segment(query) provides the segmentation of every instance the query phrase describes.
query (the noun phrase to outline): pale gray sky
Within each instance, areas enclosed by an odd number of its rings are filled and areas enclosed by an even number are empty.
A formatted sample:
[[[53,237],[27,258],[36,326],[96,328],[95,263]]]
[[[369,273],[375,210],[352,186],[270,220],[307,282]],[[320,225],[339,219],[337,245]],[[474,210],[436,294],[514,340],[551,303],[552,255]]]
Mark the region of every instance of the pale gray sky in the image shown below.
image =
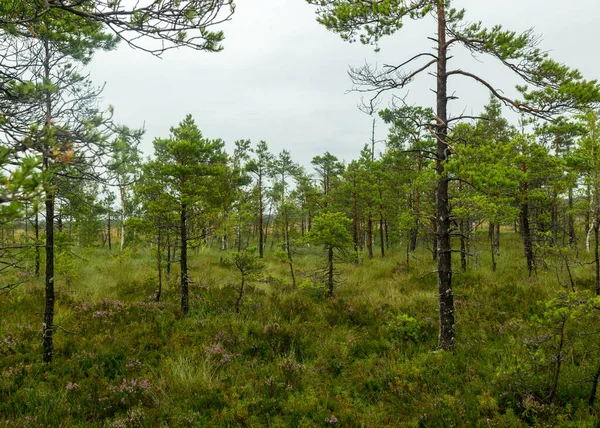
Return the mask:
[[[161,59],[123,45],[115,52],[97,54],[90,67],[91,79],[97,83],[105,82],[104,103],[114,105],[116,120],[133,128],[145,123],[146,133],[142,146],[145,155],[152,154],[152,140],[156,137],[167,137],[170,127],[178,124],[188,113],[192,114],[206,138],[224,138],[229,150],[237,139],[266,140],[273,153],[289,148],[294,159],[307,166],[313,157],[328,151],[347,161],[357,158],[362,146],[370,139],[371,123],[369,117],[357,109],[361,95],[345,92],[352,86],[347,74],[348,66],[369,63],[398,63],[431,46],[426,37],[434,35],[436,28],[432,17],[415,23],[408,22],[403,30],[383,41],[379,53],[374,53],[373,47],[347,43],[315,22],[315,9],[303,0],[238,0],[236,12],[231,21],[222,26],[226,36],[224,52],[213,54],[182,49],[169,52]],[[552,51],[552,57],[582,71],[588,80],[600,78],[600,61],[596,47],[600,34],[600,0],[574,0],[566,3],[555,0],[456,0],[452,6],[466,8],[469,21],[481,20],[488,26],[501,23],[505,28],[520,31],[533,27],[543,36],[542,48]],[[518,80],[492,60],[482,57],[480,63],[456,50],[454,66],[477,72],[510,94]],[[454,111],[479,112],[489,96],[484,88],[463,80],[451,80],[449,86],[460,98],[453,106]],[[432,77],[424,75],[410,86],[409,102],[433,107],[434,94],[429,90],[435,83]],[[386,136],[385,124],[378,123],[378,139]]]

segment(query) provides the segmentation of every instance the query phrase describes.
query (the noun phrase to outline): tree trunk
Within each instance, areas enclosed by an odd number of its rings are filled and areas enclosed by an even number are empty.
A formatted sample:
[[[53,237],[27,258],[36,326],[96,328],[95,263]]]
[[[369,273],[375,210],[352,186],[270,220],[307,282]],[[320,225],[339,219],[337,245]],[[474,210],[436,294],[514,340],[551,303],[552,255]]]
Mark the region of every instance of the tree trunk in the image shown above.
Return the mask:
[[[497,268],[495,256],[496,254],[494,237],[492,231],[492,236],[490,238],[491,258],[492,267],[492,271],[495,272]],[[492,230],[493,232],[493,229],[491,229]]]
[[[495,272],[497,268],[496,260],[495,255],[496,257],[496,225],[490,221],[488,231],[488,236],[490,244],[491,263],[492,269]]]
[[[54,194],[51,189],[46,192],[46,199],[45,203],[46,211],[46,261],[45,284],[45,307],[43,329],[43,363],[49,363],[52,361],[54,352],[53,343],[53,326],[55,296],[54,287]],[[48,159],[44,158],[46,171],[48,167]]]
[[[170,237],[168,237],[167,240],[167,265],[166,270],[167,278],[169,278],[171,273],[171,246]]]
[[[553,191],[552,197],[551,216],[551,228],[552,238],[549,246],[558,245],[558,231],[559,227],[558,220],[558,191],[556,186],[554,186]],[[557,132],[555,136],[555,157],[559,159],[560,147],[561,138],[560,140],[560,134]]]
[[[372,231],[373,225],[373,224],[371,216],[369,213],[367,220],[367,243],[368,255],[371,260],[373,257],[373,229]]]
[[[35,250],[35,274],[36,278],[39,278],[40,274],[40,262],[41,256],[40,258],[39,237],[39,208],[36,208],[34,228],[35,228],[35,239],[36,243]]]
[[[555,359],[556,363],[554,369],[554,373],[552,385],[551,390],[548,401],[552,403],[554,402],[558,392],[558,384],[560,376],[562,360],[562,353],[565,341],[565,327],[567,319],[565,317],[562,321],[560,328],[560,339],[557,352]]]
[[[259,258],[263,259],[264,255],[264,231],[263,227],[264,217],[263,213],[264,209],[263,201],[262,188],[262,172],[258,178],[258,190],[259,194],[258,197],[259,201],[258,223],[259,235],[258,239],[259,249]]]
[[[328,296],[331,297],[333,296],[334,282],[334,258],[333,247],[330,246],[328,249]]]
[[[529,221],[529,208],[528,204],[525,200],[521,205],[520,214],[520,220],[522,236],[528,271],[529,277],[531,277],[533,273],[535,267],[533,249],[533,245]],[[526,189],[526,185],[524,182],[523,185]]]
[[[291,244],[289,234],[289,225],[287,217],[287,213],[286,212],[285,225],[285,232],[284,230],[285,238],[285,242],[288,259],[290,270],[292,281],[293,288],[296,288],[296,281],[294,269],[292,256],[291,249]]]
[[[569,239],[569,246],[575,246],[577,241],[576,242],[575,221],[573,211],[573,188],[569,188],[568,197],[568,202],[569,208],[567,220],[567,224]]]
[[[125,246],[125,237],[126,231],[125,226],[126,213],[125,200],[125,189],[124,185],[120,184],[119,187],[120,194],[121,200],[121,236],[120,249],[123,250]]]
[[[600,296],[600,256],[598,253],[599,250],[598,245],[600,244],[598,241],[598,230],[600,230],[600,225],[596,220],[594,223],[594,239],[595,237],[594,244],[594,262],[596,265],[596,296]]]
[[[25,239],[27,242],[29,237],[28,233],[29,219],[28,204],[29,203],[25,202],[25,222],[24,220],[25,226]]]
[[[272,204],[269,209],[269,212],[266,224],[264,230],[264,234],[263,239],[264,239],[263,243],[263,247],[264,249],[264,244],[266,244],[269,232],[269,224],[271,219],[272,211]],[[310,231],[310,226],[309,229]]]
[[[111,216],[109,211],[108,216],[107,222],[108,236],[107,234],[108,246],[110,252],[112,249],[112,243],[111,232],[112,234],[111,227]]]
[[[354,176],[353,181],[353,233],[354,249],[355,253],[358,253],[359,247],[359,220],[357,206],[356,178]]]
[[[412,252],[416,251],[418,239],[418,234],[419,232],[418,227],[419,225],[418,218],[415,218],[415,222],[414,226],[410,231],[410,239],[409,248]]]
[[[185,203],[181,203],[180,221],[181,247],[180,251],[181,279],[181,309],[184,315],[189,313],[189,293],[187,263],[187,207]]]
[[[461,269],[465,272],[467,269],[467,244],[466,242],[468,238],[466,234],[465,221],[464,219],[461,219],[459,224],[460,240],[460,251]]]
[[[381,257],[385,257],[385,238],[384,221],[383,214],[380,214],[380,220],[379,224],[380,232],[380,241]]]
[[[161,297],[162,291],[162,258],[161,249],[162,251],[161,240],[162,242],[160,228],[158,232],[157,243],[157,259],[158,281],[158,289],[156,295],[156,301],[159,302]]]
[[[495,239],[495,243],[496,255],[498,256],[500,253],[500,223],[496,223]]]
[[[590,228],[590,224],[591,218],[590,213],[591,209],[592,205],[591,198],[591,189],[589,183],[586,190],[586,200],[588,201],[588,205],[590,209],[586,210],[585,219],[584,229],[589,235]],[[588,252],[589,250],[589,245],[586,245],[586,248]]]
[[[438,348],[444,350],[452,350],[455,345],[455,323],[452,281],[451,236],[450,232],[451,218],[449,199],[449,182],[444,165],[450,153],[446,142],[447,132],[447,76],[446,72],[447,58],[445,1],[438,0],[437,5],[438,33],[437,84],[437,117],[438,123],[436,132],[437,142],[437,151],[436,172],[439,178],[436,193],[436,210],[438,227],[437,231],[438,249],[438,283],[439,305],[439,337]]]
[[[52,182],[46,184],[47,186],[45,193],[46,223],[46,241],[45,245],[46,255],[45,288],[45,304],[43,328],[43,363],[49,363],[52,361],[54,353],[53,341],[55,292],[54,287],[54,201],[55,194],[52,186]],[[50,167],[49,153],[51,153],[50,140],[50,128],[52,125],[51,96],[49,92],[46,93],[46,141],[44,144],[44,151],[42,168],[44,172],[49,171]],[[50,76],[50,53],[48,40],[44,40],[44,48],[45,52],[44,65],[45,77],[49,82]]]
[[[551,218],[551,233],[550,246],[558,245],[558,193],[555,187],[552,195]]]
[[[591,408],[594,405],[597,393],[598,385],[600,378],[600,365],[599,365],[594,375],[592,382],[592,388],[588,399],[588,403]]]

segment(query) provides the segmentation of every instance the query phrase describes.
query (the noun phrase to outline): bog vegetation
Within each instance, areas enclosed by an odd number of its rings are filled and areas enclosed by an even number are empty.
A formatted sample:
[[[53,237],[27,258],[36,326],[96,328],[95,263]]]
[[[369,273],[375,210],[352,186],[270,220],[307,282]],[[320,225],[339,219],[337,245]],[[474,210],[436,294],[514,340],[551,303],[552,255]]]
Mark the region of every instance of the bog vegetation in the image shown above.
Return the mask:
[[[600,145],[600,85],[547,55],[532,32],[517,33],[467,20],[465,12],[442,0],[378,1],[307,0],[317,6],[318,21],[347,40],[370,44],[401,30],[406,19],[433,26],[422,52],[381,69],[369,65],[349,71],[355,87],[374,97],[365,99],[365,110],[390,129],[383,150],[376,151],[374,138],[349,162],[328,153],[316,154],[310,165],[299,165],[287,149],[274,154],[265,141],[238,140],[228,154],[223,140],[206,138],[190,114],[153,142],[154,154],[146,160],[137,147],[144,133],[112,121],[112,108],[100,110],[99,91],[87,78],[84,67],[97,50],[112,50],[120,40],[156,55],[175,47],[217,52],[224,35],[216,28],[236,10],[230,0],[149,2],[127,10],[127,2],[73,1],[34,3],[0,1],[2,42],[0,184],[0,425],[13,426],[598,426],[600,417],[597,399],[600,376]],[[465,49],[508,68],[523,80],[513,96],[453,61],[452,49]],[[456,78],[476,80],[491,97],[477,117],[451,116],[447,82]],[[376,110],[379,95],[403,90],[420,74],[433,74],[434,108],[408,105],[400,98],[386,108]],[[519,112],[518,120],[508,120],[503,107]]]

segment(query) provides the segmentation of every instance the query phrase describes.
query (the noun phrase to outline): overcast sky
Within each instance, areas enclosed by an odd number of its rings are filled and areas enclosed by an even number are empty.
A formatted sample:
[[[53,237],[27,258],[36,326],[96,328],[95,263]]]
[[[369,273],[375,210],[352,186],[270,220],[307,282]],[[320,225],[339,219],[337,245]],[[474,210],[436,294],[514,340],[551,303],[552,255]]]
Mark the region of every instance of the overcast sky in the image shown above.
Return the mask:
[[[231,21],[222,26],[225,33],[224,51],[215,54],[182,49],[169,52],[159,59],[140,51],[135,51],[123,44],[117,51],[97,54],[90,66],[91,79],[98,84],[106,82],[103,102],[114,106],[116,121],[132,127],[145,126],[146,132],[142,147],[146,155],[152,154],[152,140],[156,137],[167,137],[171,126],[177,125],[188,113],[192,114],[205,137],[225,139],[229,150],[237,139],[266,140],[274,154],[288,148],[296,161],[308,166],[313,157],[328,151],[347,161],[357,158],[362,146],[370,140],[371,119],[357,109],[361,95],[346,92],[352,86],[347,74],[348,66],[369,63],[390,64],[399,63],[434,45],[426,37],[434,35],[436,27],[432,17],[414,23],[408,22],[403,30],[384,40],[379,53],[374,53],[373,47],[346,43],[315,21],[315,9],[303,0],[238,0],[236,12]],[[597,46],[600,36],[600,0],[573,0],[569,2],[554,0],[456,0],[453,7],[465,7],[469,21],[482,20],[486,26],[501,24],[508,29],[522,31],[532,27],[543,36],[542,49],[551,50],[552,58],[579,69],[588,80],[600,78],[600,61]],[[476,60],[457,50],[454,54],[455,67],[477,72],[510,95],[518,80],[492,60],[483,57]],[[479,113],[490,95],[484,88],[463,80],[451,80],[448,88],[461,98],[452,105],[453,112]],[[436,83],[432,77],[425,75],[410,85],[409,102],[433,107],[435,99],[430,89]],[[387,131],[383,123],[378,123],[377,136],[384,139]]]

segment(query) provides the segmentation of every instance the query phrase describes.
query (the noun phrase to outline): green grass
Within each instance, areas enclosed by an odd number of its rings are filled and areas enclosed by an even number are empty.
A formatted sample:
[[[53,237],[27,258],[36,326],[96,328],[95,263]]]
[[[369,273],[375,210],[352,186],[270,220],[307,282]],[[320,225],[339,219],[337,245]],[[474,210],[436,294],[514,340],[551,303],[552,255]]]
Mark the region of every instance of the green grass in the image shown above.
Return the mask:
[[[239,315],[234,310],[238,275],[220,262],[228,254],[214,250],[191,251],[191,314],[185,318],[179,313],[178,266],[165,281],[162,302],[151,301],[157,282],[153,249],[138,247],[122,254],[102,248],[79,250],[74,278],[69,286],[64,275],[57,278],[55,361],[50,365],[42,365],[40,333],[43,304],[42,282],[32,279],[10,294],[0,295],[0,426],[175,426],[300,426],[430,427],[459,426],[599,426],[599,408],[587,406],[591,377],[600,361],[596,319],[574,314],[569,327],[557,397],[551,404],[548,400],[552,377],[551,355],[557,340],[536,341],[539,336],[556,328],[543,305],[564,291],[557,278],[556,267],[549,258],[548,270],[539,269],[537,277],[527,278],[519,236],[504,233],[497,272],[492,272],[486,237],[482,232],[473,244],[469,270],[454,273],[457,325],[457,347],[453,353],[437,352],[437,284],[430,252],[421,248],[407,267],[404,250],[389,251],[385,258],[364,259],[360,265],[340,264],[340,283],[329,300],[309,286],[293,290],[288,265],[277,261],[268,250],[264,275],[247,288]],[[314,249],[300,249],[294,260],[300,285],[322,264],[323,254]],[[594,266],[574,262],[572,268],[580,296],[589,297]],[[453,264],[459,270],[458,254]]]

